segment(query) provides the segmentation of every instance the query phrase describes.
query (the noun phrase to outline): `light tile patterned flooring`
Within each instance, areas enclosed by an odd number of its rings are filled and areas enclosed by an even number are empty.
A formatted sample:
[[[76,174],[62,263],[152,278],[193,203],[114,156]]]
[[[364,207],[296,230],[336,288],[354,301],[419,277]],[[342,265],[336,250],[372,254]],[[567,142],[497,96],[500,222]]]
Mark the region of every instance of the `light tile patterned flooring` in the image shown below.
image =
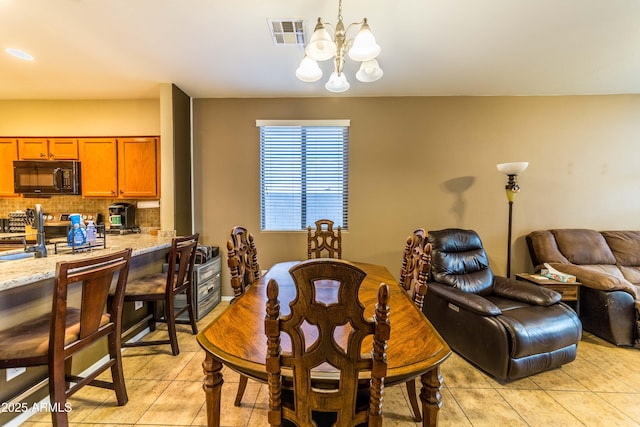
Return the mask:
[[[640,352],[636,349],[618,348],[586,332],[579,346],[577,360],[558,369],[509,383],[499,382],[481,372],[455,354],[443,363],[442,370],[445,383],[442,393],[443,406],[439,414],[439,426],[640,426]],[[128,405],[117,407],[113,392],[86,386],[71,398],[70,425],[83,427],[150,426],[206,426],[201,363],[204,355],[187,326],[180,325],[180,355],[172,357],[167,346],[126,349],[124,353],[124,367],[129,400]],[[222,401],[222,425],[233,427],[266,427],[267,390],[265,386],[249,380],[241,408],[233,405],[238,379],[237,374],[225,368]],[[384,426],[416,426],[411,417],[404,385],[385,388]],[[22,425],[43,426],[50,425],[49,413],[38,413]],[[198,323],[202,329],[229,304],[223,301],[215,310]]]

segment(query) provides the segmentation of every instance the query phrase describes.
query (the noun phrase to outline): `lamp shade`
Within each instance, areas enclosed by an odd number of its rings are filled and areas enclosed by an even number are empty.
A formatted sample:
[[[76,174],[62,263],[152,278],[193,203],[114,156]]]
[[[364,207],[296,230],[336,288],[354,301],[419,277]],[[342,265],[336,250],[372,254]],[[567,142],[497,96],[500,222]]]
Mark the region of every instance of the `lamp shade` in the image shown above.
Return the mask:
[[[523,172],[528,166],[528,162],[511,162],[507,163],[503,163],[497,164],[497,170],[502,173],[508,175],[517,175]]]
[[[325,87],[328,91],[338,93],[345,92],[350,88],[350,84],[348,82],[344,73],[337,73],[335,70],[331,75],[329,80],[326,84]]]
[[[352,47],[349,50],[348,55],[352,60],[359,61],[366,61],[374,59],[378,56],[381,50],[380,46],[378,44],[365,19],[360,30],[354,39]]]
[[[305,50],[306,55],[317,61],[323,61],[332,58],[336,53],[336,46],[328,32],[319,18],[313,34]]]
[[[373,59],[368,61],[362,62],[362,63],[356,75],[357,80],[364,82],[373,82],[379,80],[383,76],[383,72],[378,63],[377,59]]]
[[[314,82],[318,80],[322,77],[322,71],[318,65],[317,61],[305,56],[296,70],[296,77],[300,80],[304,82]]]

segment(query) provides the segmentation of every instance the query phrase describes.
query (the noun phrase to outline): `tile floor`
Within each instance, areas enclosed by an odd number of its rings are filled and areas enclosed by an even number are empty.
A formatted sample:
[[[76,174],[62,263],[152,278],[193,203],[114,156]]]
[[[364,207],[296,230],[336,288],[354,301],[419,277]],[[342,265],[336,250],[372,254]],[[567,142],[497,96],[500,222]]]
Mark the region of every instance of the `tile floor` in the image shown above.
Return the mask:
[[[577,360],[558,369],[510,383],[497,382],[454,354],[441,366],[445,384],[442,392],[443,406],[439,414],[439,426],[640,426],[640,351],[633,349],[616,347],[586,332],[579,346]],[[204,355],[186,326],[180,325],[180,356],[172,357],[167,346],[126,349],[124,353],[124,367],[129,398],[128,405],[117,407],[113,392],[84,386],[71,400],[70,425],[83,427],[164,426],[206,426],[201,364]],[[233,405],[238,379],[234,372],[224,369],[222,425],[233,427],[266,427],[267,390],[264,385],[249,380],[241,408]],[[404,386],[386,387],[384,406],[384,426],[416,426],[411,417]],[[26,426],[45,426],[50,424],[49,413],[38,413],[22,424]],[[198,324],[205,327],[228,303],[223,302]]]

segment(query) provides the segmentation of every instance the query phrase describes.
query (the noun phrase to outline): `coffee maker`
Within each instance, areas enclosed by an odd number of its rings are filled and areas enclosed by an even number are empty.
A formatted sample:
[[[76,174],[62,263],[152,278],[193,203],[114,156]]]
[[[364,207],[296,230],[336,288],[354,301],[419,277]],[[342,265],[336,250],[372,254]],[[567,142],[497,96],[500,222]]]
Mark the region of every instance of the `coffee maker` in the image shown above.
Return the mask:
[[[118,232],[122,234],[128,232],[137,232],[138,228],[135,224],[135,206],[128,203],[116,203],[108,206],[109,214],[109,232]]]

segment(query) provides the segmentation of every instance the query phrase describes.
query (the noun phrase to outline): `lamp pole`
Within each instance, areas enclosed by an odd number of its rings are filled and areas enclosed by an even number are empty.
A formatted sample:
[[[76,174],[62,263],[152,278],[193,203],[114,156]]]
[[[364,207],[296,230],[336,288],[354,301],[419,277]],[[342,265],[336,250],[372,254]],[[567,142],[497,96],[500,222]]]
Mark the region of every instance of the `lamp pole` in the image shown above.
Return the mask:
[[[508,201],[509,208],[508,219],[508,237],[507,260],[507,265],[506,274],[508,278],[510,278],[511,268],[511,261],[512,239],[512,221],[513,203],[514,203],[516,194],[518,193],[520,189],[516,179],[517,175],[515,174],[508,174],[508,181],[505,187],[505,191]]]
[[[506,274],[507,278],[511,278],[511,263],[512,241],[512,228],[513,206],[514,201],[517,194],[520,190],[517,180],[517,175],[525,170],[528,166],[528,162],[511,162],[509,163],[502,163],[496,165],[499,172],[500,172],[508,176],[508,181],[505,187],[505,191],[508,201],[509,210],[508,213],[508,235],[507,258],[507,263]]]
[[[507,259],[507,263],[506,274],[507,278],[510,278],[511,261],[512,239],[512,219],[513,201],[509,199],[508,206],[509,204],[508,225],[508,238]]]

